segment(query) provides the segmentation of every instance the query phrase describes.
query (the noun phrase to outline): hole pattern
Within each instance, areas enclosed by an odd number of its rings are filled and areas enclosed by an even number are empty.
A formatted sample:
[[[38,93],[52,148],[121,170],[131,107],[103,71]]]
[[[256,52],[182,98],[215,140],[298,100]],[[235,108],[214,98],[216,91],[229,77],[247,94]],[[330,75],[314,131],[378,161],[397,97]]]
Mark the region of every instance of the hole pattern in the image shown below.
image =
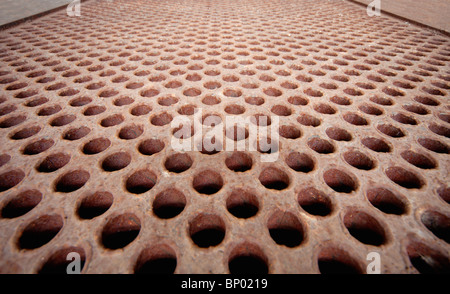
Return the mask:
[[[82,19],[68,18],[63,10],[0,31],[0,132],[3,139],[0,154],[0,225],[5,264],[19,264],[15,271],[58,272],[68,262],[60,257],[69,249],[81,253],[83,264],[98,265],[96,252],[120,249],[113,252],[129,272],[212,272],[212,262],[207,259],[188,265],[183,255],[220,250],[223,271],[259,273],[297,271],[322,272],[364,272],[366,262],[358,248],[388,244],[393,238],[404,251],[390,254],[404,271],[448,272],[448,195],[447,178],[449,146],[449,37],[388,17],[368,18],[364,9],[349,2],[305,1],[284,3],[250,0],[247,10],[235,0],[211,4],[207,1],[163,3],[156,1],[119,1],[115,8],[104,1],[84,2]],[[196,138],[198,128],[177,129],[170,125],[180,114],[196,121],[195,109],[203,109],[200,127],[208,129],[207,120],[216,114],[224,124],[226,116],[253,118],[252,125],[225,129],[235,131],[215,138],[213,151],[204,141],[191,143],[202,152],[181,152],[173,150],[171,140]],[[255,151],[225,150],[228,140],[252,146],[252,126],[270,130],[270,137],[258,136]],[[394,230],[410,229],[394,221],[407,216],[425,241],[418,241]],[[92,251],[70,232],[74,220],[87,230],[80,233],[94,247]],[[15,249],[31,250],[46,245],[28,268],[29,258]],[[291,257],[295,260],[317,258],[317,263],[279,263],[278,256]],[[345,230],[330,237],[320,219]],[[262,162],[262,156],[280,151],[276,162]],[[339,245],[320,245],[326,239],[340,238]],[[359,196],[361,209],[347,206]],[[275,136],[278,132],[280,145],[275,149],[271,144]],[[102,272],[97,266],[84,267],[90,272]],[[153,239],[155,232],[164,239]],[[343,13],[337,22],[336,11]],[[136,12],[129,22],[130,11]]]

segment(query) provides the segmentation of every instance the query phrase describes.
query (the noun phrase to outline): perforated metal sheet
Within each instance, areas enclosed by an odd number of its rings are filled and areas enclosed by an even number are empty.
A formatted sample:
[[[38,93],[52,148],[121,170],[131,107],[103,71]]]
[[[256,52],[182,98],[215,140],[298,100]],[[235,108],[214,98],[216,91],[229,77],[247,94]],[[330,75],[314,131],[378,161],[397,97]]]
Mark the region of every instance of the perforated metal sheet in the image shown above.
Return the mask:
[[[88,1],[82,3],[82,17],[69,17],[62,10],[0,32],[0,142],[0,273],[32,273],[65,270],[67,253],[78,252],[83,260],[82,273],[132,273],[136,271],[160,271],[180,273],[227,273],[241,270],[275,273],[365,272],[370,251],[381,254],[381,273],[449,272],[449,207],[450,38],[387,16],[368,17],[363,7],[343,1]],[[170,141],[178,129],[171,127],[172,120],[183,114],[194,120],[194,108],[202,109],[203,118],[215,114],[225,121],[227,115],[279,117],[279,156],[276,162],[263,162],[259,151],[175,152]],[[189,141],[198,129],[182,135]]]

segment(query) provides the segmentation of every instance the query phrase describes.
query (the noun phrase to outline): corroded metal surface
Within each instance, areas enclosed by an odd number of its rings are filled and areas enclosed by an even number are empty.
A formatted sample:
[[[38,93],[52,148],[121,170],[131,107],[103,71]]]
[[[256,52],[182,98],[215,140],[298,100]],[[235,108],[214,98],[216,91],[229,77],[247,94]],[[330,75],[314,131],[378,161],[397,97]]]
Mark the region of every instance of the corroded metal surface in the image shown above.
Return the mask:
[[[364,7],[343,1],[87,1],[82,4],[81,17],[70,17],[62,10],[0,32],[0,138],[0,273],[35,273],[65,269],[67,253],[76,251],[83,262],[82,273],[132,273],[136,271],[166,271],[178,273],[226,273],[244,269],[254,272],[285,273],[316,273],[336,270],[365,272],[370,251],[381,254],[381,273],[411,273],[449,270],[449,221],[450,53],[450,38],[385,16],[368,18]],[[208,116],[217,115],[223,123],[228,116],[269,118],[266,129],[279,118],[279,144],[276,162],[262,162],[260,151],[225,151],[175,151],[171,142],[180,129],[171,123],[181,115],[204,124]],[[200,128],[194,126],[181,136],[191,141]],[[196,117],[195,108],[202,110],[202,117]],[[249,132],[256,124],[246,126]]]

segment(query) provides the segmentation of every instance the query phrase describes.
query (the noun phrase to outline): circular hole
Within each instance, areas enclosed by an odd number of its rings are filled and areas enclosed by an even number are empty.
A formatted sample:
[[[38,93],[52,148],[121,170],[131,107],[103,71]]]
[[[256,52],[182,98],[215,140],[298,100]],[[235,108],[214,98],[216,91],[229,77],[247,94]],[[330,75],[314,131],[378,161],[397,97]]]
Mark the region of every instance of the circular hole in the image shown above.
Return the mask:
[[[124,152],[118,152],[108,156],[103,160],[101,165],[103,170],[106,171],[110,172],[119,170],[124,168],[129,165],[131,161],[131,157],[128,153]]]
[[[404,96],[405,94],[401,91],[390,87],[386,87],[382,89],[383,92],[388,95],[395,97],[400,96]]]
[[[436,167],[436,163],[430,158],[422,154],[414,152],[414,151],[409,150],[407,151],[403,151],[401,154],[402,158],[404,159],[411,164],[420,168],[425,169],[432,169]]]
[[[283,105],[274,105],[271,109],[272,112],[277,115],[282,116],[288,116],[292,114],[292,110],[287,107]]]
[[[289,82],[286,81],[286,82],[281,83],[280,86],[286,89],[291,90],[299,88],[297,87],[299,86],[293,83]]]
[[[213,95],[208,95],[206,96],[202,99],[202,103],[208,105],[213,105],[218,104],[222,101],[219,98]],[[193,112],[192,113],[193,115]]]
[[[340,170],[332,168],[324,172],[323,177],[327,185],[331,188],[337,192],[344,193],[350,193],[355,190],[357,189],[357,184],[350,175]]]
[[[70,106],[77,107],[83,106],[93,101],[92,100],[92,99],[88,97],[83,97],[85,96],[77,98],[76,98],[70,101]]]
[[[58,93],[59,96],[63,97],[72,96],[78,94],[80,91],[76,89],[70,88],[68,88]],[[102,97],[104,96],[99,96]]]
[[[33,155],[38,154],[45,151],[50,148],[54,145],[54,141],[51,139],[41,139],[37,141],[29,144],[24,148],[23,153],[27,155]]]
[[[161,140],[155,139],[148,139],[141,142],[138,147],[139,152],[144,155],[152,155],[161,151],[164,149],[165,145]]]
[[[201,91],[199,89],[195,88],[189,88],[185,90],[184,89],[183,93],[185,96],[194,97],[192,96],[197,96],[201,94]]]
[[[100,82],[96,83],[92,83],[86,86],[86,89],[91,90],[96,90],[104,87],[105,85],[105,83],[103,82]],[[108,96],[99,96],[102,97],[110,97]]]
[[[352,103],[350,99],[346,97],[338,96],[334,96],[330,98],[330,101],[336,104],[341,105],[350,105]]]
[[[311,139],[307,142],[307,143],[310,148],[315,151],[322,154],[326,154],[333,153],[335,150],[334,146],[328,141],[327,140],[316,137],[315,137]]]
[[[427,228],[429,230],[437,237],[441,239],[450,244],[450,217],[441,213],[434,211],[429,210],[424,212],[421,216],[421,221]]]
[[[255,96],[245,97],[245,102],[251,105],[257,105],[257,106],[261,105],[266,101],[263,98]]]
[[[101,239],[103,246],[109,249],[117,249],[122,248],[126,246],[136,239],[140,231],[141,227],[140,221],[138,217],[132,213],[125,213],[110,219],[103,228],[102,232]]]
[[[406,249],[409,259],[411,263],[420,273],[427,274],[435,274],[450,273],[450,262],[448,258],[442,253],[422,243],[415,241],[411,241],[408,245]]]
[[[302,208],[304,210],[308,213],[312,215],[319,216],[325,216],[329,215],[332,211],[332,205],[331,201],[327,195],[321,191],[320,191],[313,187],[309,187],[300,191],[297,195],[297,200],[299,204]]]
[[[40,97],[35,99],[28,101],[30,102],[25,103],[25,106],[30,107],[35,107],[43,104],[49,101],[47,98],[43,97]],[[4,123],[0,123],[0,128],[1,126]]]
[[[198,247],[202,248],[206,248],[219,245],[223,240],[225,236],[225,223],[218,215],[202,213],[197,216],[189,222],[189,233],[192,240]]]
[[[19,193],[6,204],[3,208],[1,214],[3,218],[15,218],[23,215],[30,211],[39,204],[42,199],[42,193],[37,190],[26,190]]]
[[[375,96],[372,97],[368,99],[372,100],[371,101],[380,105],[387,106],[393,105],[393,103],[391,99],[383,97]]]
[[[256,215],[259,209],[259,203],[257,198],[254,194],[242,189],[233,190],[229,197],[227,198],[226,203],[227,210],[234,216],[238,218],[242,218],[246,219],[252,217]]]
[[[442,96],[446,96],[445,92],[435,88],[426,87],[422,87],[422,90],[427,93],[433,95]]]
[[[146,105],[137,105],[131,109],[130,113],[135,116],[140,116],[148,114],[151,110],[152,108],[150,106]]]
[[[294,105],[301,105],[303,106],[308,104],[309,103],[308,99],[298,96],[292,96],[288,98],[288,102]]]
[[[313,170],[315,165],[314,160],[308,155],[304,153],[296,152],[292,152],[286,157],[285,161],[288,166],[294,170],[298,172],[302,172],[307,173]]]
[[[10,161],[11,157],[10,155],[6,154],[1,154],[0,157],[0,167],[4,165]]]
[[[446,154],[449,153],[450,148],[444,143],[440,142],[440,141],[428,138],[419,138],[418,141],[422,146],[431,151],[438,153],[442,153]]]
[[[163,112],[152,117],[150,121],[153,125],[158,126],[163,126],[169,124],[172,120],[172,116],[166,112]]]
[[[288,174],[281,170],[277,168],[273,167],[270,167],[263,169],[259,176],[259,180],[263,186],[264,186],[268,189],[281,190],[288,188],[290,181]]]
[[[71,259],[66,258],[70,256],[69,254],[73,253],[77,253],[79,256],[79,268],[81,272],[85,264],[86,259],[86,255],[83,249],[79,247],[68,247],[66,248],[60,249],[52,254],[45,262],[39,270],[38,273],[41,274],[66,274],[68,268],[71,263]]]
[[[363,145],[372,150],[376,152],[390,152],[391,150],[391,148],[384,140],[372,137],[367,137],[369,138],[363,138],[361,141]]]
[[[87,108],[83,111],[83,114],[86,116],[93,116],[104,112],[105,110],[106,112],[106,107],[104,106],[94,105],[96,106],[91,106]]]
[[[182,86],[182,83],[176,80],[172,80],[174,81],[170,81],[164,85],[167,88],[172,88],[170,89],[178,88]]]
[[[351,88],[347,88],[343,90],[344,93],[349,95],[352,96],[360,96],[364,94],[363,92],[357,89]]]
[[[246,128],[237,126],[238,125],[234,125],[234,127],[229,127],[231,128],[226,129],[226,137],[232,140],[237,141],[243,140],[247,138],[248,138],[249,134],[248,130]]]
[[[221,190],[222,187],[224,183],[222,178],[220,174],[211,170],[206,170],[195,175],[193,181],[193,186],[195,190],[199,193],[203,194],[210,195],[214,194]]]
[[[115,114],[110,116],[109,116],[101,120],[100,124],[104,127],[109,127],[117,125],[123,122],[124,121],[124,117],[120,114]]]
[[[428,127],[431,131],[438,135],[448,137],[446,138],[450,138],[450,128],[448,128],[444,126],[435,124],[436,123],[431,123]]]
[[[97,138],[90,141],[83,146],[83,153],[88,155],[95,154],[99,153],[105,150],[111,145],[111,141],[109,139],[105,138]]]
[[[225,107],[225,112],[229,114],[237,115],[241,114],[245,112],[245,108],[242,106],[236,104],[232,104]]]
[[[40,116],[49,116],[58,112],[62,109],[62,107],[58,105],[54,105],[52,106],[46,107],[39,110],[37,114]]]
[[[413,98],[415,99],[414,100],[422,104],[430,106],[437,106],[441,104],[433,98],[424,96],[417,96]]]
[[[271,124],[271,120],[269,116],[262,114],[256,114],[250,118],[251,123],[252,123],[258,126],[268,126]]]
[[[228,97],[232,97],[234,98],[239,97],[243,94],[242,93],[240,90],[236,89],[225,89],[223,92],[224,95]]]
[[[16,132],[10,136],[10,138],[15,140],[19,140],[23,139],[28,138],[38,133],[41,129],[41,127],[39,126],[32,126],[30,127],[26,127]]]
[[[117,106],[122,106],[132,104],[134,101],[135,100],[127,96],[124,96],[119,98],[115,100],[114,101],[114,105]]]
[[[164,165],[167,170],[171,172],[178,173],[179,173],[183,172],[187,170],[192,166],[193,162],[193,161],[190,156],[184,153],[178,153],[170,156],[166,158]]]
[[[378,209],[383,212],[387,214],[391,214],[400,215],[405,213],[407,208],[405,202],[398,196],[391,191],[387,189],[383,188],[372,188],[367,191],[366,195],[371,204]]]
[[[319,270],[321,274],[359,274],[363,273],[361,266],[357,263],[355,259],[349,255],[346,251],[333,247],[329,247],[321,250],[318,257],[318,264]]]
[[[78,216],[82,219],[92,219],[103,214],[110,208],[113,203],[113,196],[110,192],[102,191],[98,191],[85,197],[84,197],[79,206],[77,210]]]
[[[301,136],[301,132],[297,127],[293,126],[281,126],[279,129],[279,135],[285,138],[290,139],[296,139],[300,137]]]
[[[178,190],[173,188],[169,188],[157,194],[153,202],[153,213],[158,217],[162,219],[169,219],[174,217],[180,214],[184,209],[186,205],[186,199],[183,193]]]
[[[348,151],[343,154],[344,159],[347,163],[354,167],[358,169],[367,170],[374,168],[374,163],[368,156],[361,152],[357,151]]]
[[[290,248],[299,246],[304,239],[304,230],[302,225],[298,218],[292,213],[284,211],[277,211],[271,215],[268,221],[267,225],[271,238],[279,245],[283,245]]]
[[[76,171],[71,171],[66,173],[56,181],[55,186],[55,191],[67,193],[75,191],[83,187],[90,177],[90,175],[87,171],[81,170],[74,170]]]
[[[170,106],[177,103],[180,100],[177,97],[173,96],[165,96],[167,97],[163,97],[158,100],[158,104],[159,104],[163,106]]]
[[[177,265],[177,260],[175,251],[169,246],[164,244],[158,244],[145,249],[141,252],[136,263],[134,270],[134,274],[170,274],[174,273]]]
[[[13,97],[21,99],[30,97],[35,95],[38,94],[38,91],[33,89],[29,89],[18,93]],[[13,90],[14,89],[10,89],[14,86],[10,86],[5,89],[9,90]],[[66,93],[65,92],[61,92],[59,96],[69,96],[69,95],[60,95],[62,94]],[[20,84],[20,86],[24,86],[26,86],[27,85]],[[67,92],[67,94],[71,94],[71,92]],[[15,86],[19,86],[19,85],[16,84]],[[72,95],[76,94],[77,93],[73,93]],[[15,88],[14,90],[16,90]],[[78,91],[77,92],[78,94]]]
[[[189,74],[186,76],[186,80],[194,82],[196,81],[200,81],[202,78],[199,74],[195,73],[193,74]]]
[[[133,82],[126,84],[125,88],[126,87],[128,89],[136,89],[140,88],[144,86],[144,84],[139,82]],[[174,86],[173,84],[172,86]],[[167,88],[167,85],[166,86]]]
[[[268,88],[265,88],[263,91],[263,93],[269,96],[276,97],[281,96],[283,92],[278,89],[271,87]]]
[[[89,134],[91,130],[87,127],[83,126],[82,127],[76,128],[72,128],[65,132],[63,136],[64,139],[72,141],[80,139]]]
[[[419,177],[414,173],[403,168],[399,167],[389,167],[385,172],[389,179],[390,179],[397,184],[405,188],[411,189],[416,188],[418,189],[422,187],[423,183]]]
[[[243,242],[235,247],[231,252],[229,257],[228,264],[229,270],[231,274],[268,274],[269,271],[267,259],[263,252],[258,246],[251,243]]]
[[[332,139],[338,141],[348,141],[352,140],[352,137],[350,133],[343,129],[335,127],[331,127],[326,129],[326,134]]]
[[[349,123],[357,126],[368,125],[368,123],[366,119],[359,115],[355,113],[347,113],[343,115],[344,120],[345,120]]]
[[[22,249],[33,249],[38,248],[46,244],[52,240],[57,234],[63,226],[63,219],[61,216],[53,214],[54,215],[43,215],[33,221],[26,226],[21,235],[18,241],[18,246]]]
[[[304,89],[304,93],[309,96],[314,97],[322,97],[323,95],[323,93],[321,91],[312,89],[313,88],[309,88],[305,90]]]
[[[298,122],[303,125],[308,126],[316,127],[320,125],[321,123],[320,119],[317,118],[308,114],[302,113],[297,119]]]
[[[167,78],[163,75],[154,75],[150,77],[149,76],[149,81],[152,82],[160,82],[166,79]]]
[[[63,115],[53,119],[50,123],[50,125],[54,127],[58,127],[63,126],[69,124],[75,120],[76,118],[76,116],[74,115]]]
[[[141,96],[143,97],[147,97],[147,98],[156,96],[157,95],[160,93],[157,89],[151,88],[143,90],[140,93]]]
[[[386,242],[386,234],[382,226],[375,218],[364,212],[356,210],[357,211],[350,211],[345,214],[343,221],[345,226],[353,237],[362,243],[376,246],[380,246]]]
[[[382,124],[377,126],[377,129],[381,132],[387,135],[392,137],[397,138],[405,136],[405,135],[402,130],[390,124]]]
[[[395,121],[405,124],[416,125],[417,125],[417,121],[413,118],[409,116],[407,116],[401,113],[396,113],[391,116]]]
[[[243,152],[236,151],[226,158],[225,163],[228,168],[233,171],[238,172],[244,172],[251,169],[253,164],[253,161],[251,156]]]
[[[18,125],[19,124],[25,121],[28,118],[24,115],[17,115],[19,116],[15,116],[9,117],[0,122],[0,128],[7,128]]]
[[[134,139],[138,137],[143,134],[144,129],[142,125],[133,125],[135,124],[127,126],[126,126],[122,128],[119,132],[118,136],[122,139],[129,140]]]
[[[210,81],[203,84],[203,85],[206,89],[213,90],[217,89],[221,87],[221,84],[217,82],[213,81]]]
[[[450,124],[450,114],[440,113],[438,116],[441,120],[445,122]]]
[[[383,114],[383,111],[380,109],[370,105],[366,104],[363,104],[358,107],[362,112],[363,112],[370,115],[375,115],[377,116]]]
[[[130,193],[137,194],[141,194],[146,192],[153,188],[157,181],[157,176],[152,172],[148,170],[140,170],[135,172],[128,177],[126,181],[126,188]]]
[[[411,105],[403,105],[402,107],[406,110],[410,112],[412,112],[421,115],[425,115],[429,113],[429,111],[424,107],[418,105],[414,105],[410,104]]]
[[[440,186],[442,187],[438,188],[437,193],[444,201],[450,204],[450,188],[444,186]]]
[[[313,106],[314,110],[320,113],[324,114],[328,114],[330,115],[336,113],[336,110],[328,104],[320,103]]]
[[[67,164],[70,160],[70,155],[63,153],[58,153],[47,156],[38,166],[37,169],[40,172],[45,172],[47,173],[55,171],[61,168]]]

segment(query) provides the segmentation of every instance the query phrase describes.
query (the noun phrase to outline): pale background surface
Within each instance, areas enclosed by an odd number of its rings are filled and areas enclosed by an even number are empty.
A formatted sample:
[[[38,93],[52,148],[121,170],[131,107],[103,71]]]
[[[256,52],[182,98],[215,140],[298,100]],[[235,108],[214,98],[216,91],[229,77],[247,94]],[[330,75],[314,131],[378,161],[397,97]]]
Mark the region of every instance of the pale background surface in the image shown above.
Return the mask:
[[[450,32],[450,0],[425,0],[427,1],[419,0],[381,0],[381,10],[386,11],[391,13],[429,26],[435,28],[448,32]],[[366,4],[370,4],[373,0],[353,0],[353,1]]]

